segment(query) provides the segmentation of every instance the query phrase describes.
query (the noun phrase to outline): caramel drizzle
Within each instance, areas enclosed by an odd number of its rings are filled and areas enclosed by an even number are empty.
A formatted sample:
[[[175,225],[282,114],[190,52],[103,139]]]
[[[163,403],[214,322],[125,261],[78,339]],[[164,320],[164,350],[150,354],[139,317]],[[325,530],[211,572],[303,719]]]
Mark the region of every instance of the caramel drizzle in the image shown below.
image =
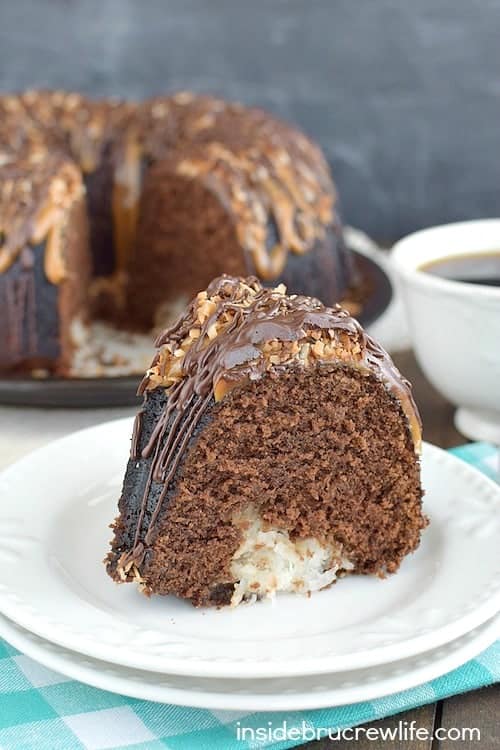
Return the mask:
[[[178,163],[176,170],[179,174],[193,177],[202,174],[218,185],[220,192],[228,194],[233,215],[237,218],[236,228],[239,241],[251,258],[253,267],[260,278],[270,280],[277,278],[283,271],[290,251],[300,255],[310,251],[317,240],[324,238],[326,227],[333,222],[334,190],[327,174],[318,176],[307,167],[303,158],[292,158],[284,148],[270,148],[264,143],[245,154],[237,154],[220,144],[213,142],[206,145],[201,158],[186,158]],[[273,220],[278,229],[279,242],[268,250],[269,223]]]
[[[66,267],[64,259],[64,254],[62,237],[64,218],[59,212],[54,212],[52,216],[54,223],[47,228],[43,225],[36,224],[33,232],[29,240],[29,245],[37,245],[45,241],[44,272],[49,282],[55,285],[60,284],[66,276]],[[11,265],[15,262],[23,250],[24,246],[14,247],[3,246],[0,250],[0,273],[7,271]]]
[[[0,175],[0,273],[5,272],[16,260],[24,247],[46,241],[45,273],[51,283],[60,284],[66,276],[62,237],[64,226],[64,214],[75,198],[83,194],[80,171],[70,162],[64,162],[56,173],[50,171],[50,165],[68,156],[76,161],[84,173],[92,172],[99,167],[104,144],[121,131],[136,107],[132,102],[122,103],[115,100],[91,100],[74,92],[38,90],[29,90],[21,95],[0,96],[0,127],[8,118],[8,127],[2,130],[2,144],[7,150],[6,155],[0,154],[0,166],[6,166],[6,172]],[[32,206],[36,209],[32,188],[39,194],[47,184],[48,197],[35,215],[29,210]],[[128,206],[128,199],[125,195],[124,204]],[[2,247],[2,235],[5,239]]]
[[[58,285],[66,278],[67,272],[64,254],[63,234],[68,210],[74,202],[84,193],[77,173],[72,165],[64,164],[59,172],[49,177],[47,195],[35,214],[27,220],[27,229],[14,231],[7,236],[6,230],[2,231],[9,223],[5,216],[0,215],[0,237],[4,235],[4,241],[0,246],[0,273],[6,272],[16,261],[26,247],[45,243],[44,270],[49,283]],[[17,182],[13,179],[5,181],[10,184],[10,190],[3,197],[8,207],[9,200],[18,200],[23,204],[30,200],[29,193],[26,195],[26,189],[30,184],[27,179],[18,178]]]
[[[143,563],[146,548],[154,539],[155,527],[174,476],[201,417],[213,399],[219,382],[224,379],[235,385],[251,377],[258,378],[264,374],[267,364],[260,345],[274,339],[282,341],[300,341],[311,328],[343,331],[359,340],[362,353],[360,360],[344,363],[375,374],[399,400],[408,420],[415,447],[418,452],[420,436],[420,424],[410,385],[401,375],[386,352],[367,335],[356,320],[350,317],[345,310],[326,308],[318,300],[297,296],[290,298],[277,291],[261,288],[256,280],[248,279],[248,283],[257,284],[257,291],[246,286],[254,295],[251,301],[241,299],[242,281],[224,276],[212,282],[206,293],[209,297],[219,294],[222,298],[215,311],[203,324],[201,333],[184,355],[183,366],[184,377],[169,388],[166,404],[158,422],[140,454],[143,459],[152,458],[149,474],[143,494],[132,549],[122,554],[118,562],[118,568],[126,569],[134,563],[138,567]],[[180,343],[195,321],[195,299],[185,316],[158,338],[156,346]],[[144,537],[141,541],[151,486],[154,481],[163,485]],[[234,317],[222,333],[207,343],[207,332],[224,312],[233,311]],[[143,410],[134,423],[131,457],[137,459]],[[148,388],[148,375],[138,391],[143,394]]]
[[[131,131],[127,135],[120,161],[115,171],[112,198],[112,207],[117,271],[122,270],[126,267],[134,249],[139,217],[139,206],[142,182],[142,149],[136,131]]]

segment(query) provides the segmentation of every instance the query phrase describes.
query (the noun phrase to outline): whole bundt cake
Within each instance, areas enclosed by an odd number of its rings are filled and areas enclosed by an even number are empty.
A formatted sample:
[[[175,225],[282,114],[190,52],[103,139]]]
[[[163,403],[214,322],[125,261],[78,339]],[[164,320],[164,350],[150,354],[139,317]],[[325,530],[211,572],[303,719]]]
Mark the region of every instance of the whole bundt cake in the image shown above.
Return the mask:
[[[224,605],[273,595],[279,591],[308,593],[325,587],[347,572],[384,575],[396,571],[405,555],[417,548],[426,520],[422,514],[419,462],[421,426],[409,383],[398,372],[387,353],[341,307],[326,307],[315,298],[286,294],[283,287],[263,288],[257,279],[221,276],[195,297],[177,323],[157,339],[157,354],[141,385],[145,403],[137,414],[111,551],[106,559],[108,572],[118,582],[136,582],[146,594],[173,594],[203,606]]]
[[[342,299],[355,281],[350,257],[344,246],[332,180],[321,150],[298,130],[259,109],[248,108],[208,96],[181,93],[140,103],[108,100],[94,101],[75,93],[34,91],[0,98],[0,306],[5,312],[0,341],[0,370],[73,374],[73,356],[82,327],[90,319],[101,319],[128,330],[146,331],[163,324],[212,278],[223,273],[257,276],[265,285],[285,283],[291,292],[316,296],[329,304]],[[58,273],[49,272],[57,256]]]

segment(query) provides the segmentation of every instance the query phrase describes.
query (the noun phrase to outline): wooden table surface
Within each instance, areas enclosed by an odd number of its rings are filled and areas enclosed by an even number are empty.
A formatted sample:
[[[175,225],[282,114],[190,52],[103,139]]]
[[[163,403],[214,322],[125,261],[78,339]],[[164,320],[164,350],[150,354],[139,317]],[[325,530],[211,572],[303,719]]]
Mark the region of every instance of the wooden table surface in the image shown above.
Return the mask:
[[[400,750],[464,750],[470,749],[493,750],[500,747],[500,684],[432,704],[379,721],[364,725],[376,727],[397,727],[399,721],[415,721],[417,727],[424,727],[432,733],[437,728],[479,728],[481,741],[440,741],[434,740],[401,742],[360,740],[356,741],[341,741],[324,739],[301,746],[311,750],[387,750],[393,748]],[[414,394],[422,416],[425,440],[444,448],[448,448],[468,442],[453,426],[453,407],[440,396],[424,377],[415,360],[413,354],[407,352],[394,355],[394,360],[400,369],[413,384]]]

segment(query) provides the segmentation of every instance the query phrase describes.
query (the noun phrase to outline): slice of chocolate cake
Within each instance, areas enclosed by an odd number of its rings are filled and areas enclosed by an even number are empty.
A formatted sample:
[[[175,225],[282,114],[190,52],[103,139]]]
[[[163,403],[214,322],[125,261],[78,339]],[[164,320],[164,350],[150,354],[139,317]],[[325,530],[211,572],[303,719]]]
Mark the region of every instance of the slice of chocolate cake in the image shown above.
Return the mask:
[[[404,556],[416,548],[426,521],[422,514],[419,458],[422,426],[408,384],[385,353],[342,308],[327,308],[316,299],[286,294],[284,288],[264,289],[255,278],[239,279],[222,275],[196,297],[178,323],[159,338],[156,356],[141,385],[145,403],[136,418],[131,449],[111,549],[106,560],[108,572],[118,582],[135,581],[146,594],[174,594],[200,606],[235,604],[280,592],[309,592],[325,588],[346,572],[383,575],[397,570]]]

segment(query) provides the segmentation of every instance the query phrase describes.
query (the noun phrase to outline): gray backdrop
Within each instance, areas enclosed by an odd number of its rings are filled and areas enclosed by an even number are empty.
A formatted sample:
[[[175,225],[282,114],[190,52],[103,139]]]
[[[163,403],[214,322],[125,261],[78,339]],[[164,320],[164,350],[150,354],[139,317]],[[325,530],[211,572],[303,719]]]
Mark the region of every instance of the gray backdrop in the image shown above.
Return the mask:
[[[90,93],[141,96],[181,88],[218,93],[268,108],[294,121],[319,140],[331,161],[341,193],[344,217],[383,240],[391,240],[416,227],[444,221],[499,214],[500,153],[500,0],[0,0],[0,91],[35,86],[71,87]]]

